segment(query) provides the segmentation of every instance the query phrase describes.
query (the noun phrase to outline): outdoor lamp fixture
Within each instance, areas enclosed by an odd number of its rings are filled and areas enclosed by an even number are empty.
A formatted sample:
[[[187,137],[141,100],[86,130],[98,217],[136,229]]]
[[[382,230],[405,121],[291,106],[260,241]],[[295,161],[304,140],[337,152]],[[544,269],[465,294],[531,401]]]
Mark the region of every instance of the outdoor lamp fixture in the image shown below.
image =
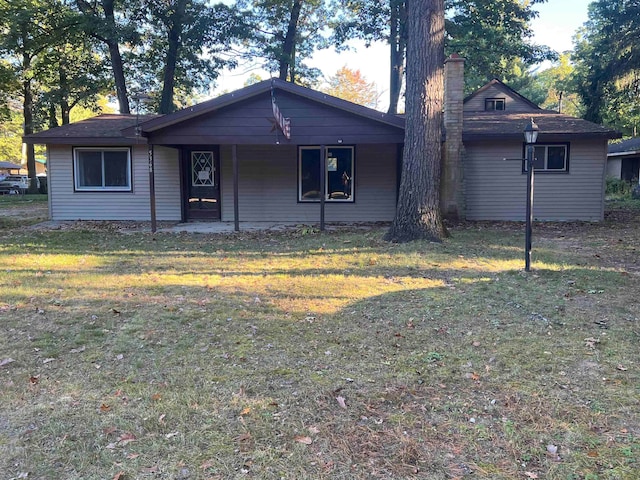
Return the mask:
[[[534,163],[534,145],[537,140],[539,130],[532,117],[530,123],[524,128],[524,135],[526,146],[527,187],[526,214],[525,252],[525,271],[530,272],[532,241],[532,228],[533,214],[532,210],[533,204]]]

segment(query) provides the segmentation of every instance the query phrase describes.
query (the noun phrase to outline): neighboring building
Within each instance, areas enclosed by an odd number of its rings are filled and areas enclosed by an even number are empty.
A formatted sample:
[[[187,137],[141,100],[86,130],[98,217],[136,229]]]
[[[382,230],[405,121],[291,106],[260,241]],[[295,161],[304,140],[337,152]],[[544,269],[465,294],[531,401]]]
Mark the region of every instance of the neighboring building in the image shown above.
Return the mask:
[[[19,173],[20,169],[21,169],[21,165],[6,161],[0,161],[0,181],[4,179],[6,176]]]
[[[636,137],[616,143],[610,144],[608,149],[607,176],[635,183],[640,183],[640,137]]]
[[[50,215],[52,219],[167,220],[334,222],[392,221],[395,212],[404,137],[404,118],[383,113],[274,78],[165,116],[105,115],[26,136],[25,142],[47,145]],[[443,209],[448,215],[471,219],[524,220],[526,183],[523,160],[523,129],[533,116],[541,131],[536,149],[537,167],[534,215],[542,220],[599,220],[603,218],[606,144],[617,133],[596,124],[540,109],[505,85],[495,80],[466,99],[462,98],[463,62],[459,57],[447,60],[446,136],[443,179]],[[320,154],[324,145],[326,158]]]

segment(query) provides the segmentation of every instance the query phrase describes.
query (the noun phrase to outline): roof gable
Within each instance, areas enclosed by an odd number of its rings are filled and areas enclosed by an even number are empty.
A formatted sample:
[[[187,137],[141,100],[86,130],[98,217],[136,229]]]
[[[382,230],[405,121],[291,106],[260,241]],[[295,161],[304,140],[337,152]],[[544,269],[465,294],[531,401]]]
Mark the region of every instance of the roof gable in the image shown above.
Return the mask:
[[[465,98],[463,102],[465,111],[474,111],[476,112],[485,110],[485,99],[503,97],[508,101],[505,110],[513,112],[518,111],[541,111],[540,107],[513,89],[497,79],[494,79]]]
[[[279,92],[283,92],[310,100],[319,104],[324,105],[372,120],[396,127],[404,128],[404,119],[398,116],[384,113],[301,86],[274,78],[260,82],[170,114],[142,123],[141,128],[143,133],[149,133],[204,115],[217,111],[252,98],[273,92],[277,96]]]

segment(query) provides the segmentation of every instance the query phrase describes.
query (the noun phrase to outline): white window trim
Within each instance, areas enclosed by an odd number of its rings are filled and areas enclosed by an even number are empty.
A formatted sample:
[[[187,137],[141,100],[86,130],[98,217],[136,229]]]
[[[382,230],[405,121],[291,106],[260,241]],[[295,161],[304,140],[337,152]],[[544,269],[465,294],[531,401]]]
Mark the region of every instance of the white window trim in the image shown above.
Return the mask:
[[[328,183],[326,180],[328,176],[328,161],[325,165],[325,190],[324,194],[326,203],[355,203],[355,185],[353,179],[354,179],[355,165],[355,147],[347,145],[328,145],[324,147],[327,151],[333,148],[350,149],[351,151],[351,186],[351,195],[348,199],[329,198],[329,194],[327,191]],[[321,199],[302,199],[302,150],[315,150],[320,151],[321,146],[317,146],[300,146],[298,149],[298,169],[297,173],[298,177],[298,191],[297,195],[299,203],[319,203]]]
[[[112,192],[131,192],[133,188],[132,185],[132,161],[131,148],[127,147],[75,147],[73,150],[73,159],[74,187],[75,191]],[[102,180],[104,184],[104,152],[113,151],[123,151],[127,152],[127,186],[104,186],[100,187],[94,186],[80,186],[79,163],[77,152],[86,151],[100,152],[102,155]]]

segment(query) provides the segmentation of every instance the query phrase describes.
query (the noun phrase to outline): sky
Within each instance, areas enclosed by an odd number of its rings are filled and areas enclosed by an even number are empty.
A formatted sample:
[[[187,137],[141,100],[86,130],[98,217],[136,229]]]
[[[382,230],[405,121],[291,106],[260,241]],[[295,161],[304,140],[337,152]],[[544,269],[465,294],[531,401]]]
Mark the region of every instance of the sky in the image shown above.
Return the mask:
[[[382,43],[377,43],[367,49],[362,43],[350,42],[353,48],[349,51],[337,53],[332,49],[323,50],[316,53],[308,64],[321,70],[325,76],[334,75],[338,69],[345,65],[353,70],[359,70],[369,82],[375,82],[381,99],[378,108],[382,110],[386,109],[389,81],[389,61],[388,46]],[[572,49],[572,38],[575,32],[579,28],[587,21],[589,0],[548,0],[546,4],[536,5],[535,9],[539,11],[539,17],[532,22],[533,38],[534,43],[546,45],[559,52]],[[240,68],[230,72],[226,71],[219,77],[214,95],[242,87],[246,79],[251,72],[244,72]],[[256,72],[264,79],[269,78],[269,72]]]

